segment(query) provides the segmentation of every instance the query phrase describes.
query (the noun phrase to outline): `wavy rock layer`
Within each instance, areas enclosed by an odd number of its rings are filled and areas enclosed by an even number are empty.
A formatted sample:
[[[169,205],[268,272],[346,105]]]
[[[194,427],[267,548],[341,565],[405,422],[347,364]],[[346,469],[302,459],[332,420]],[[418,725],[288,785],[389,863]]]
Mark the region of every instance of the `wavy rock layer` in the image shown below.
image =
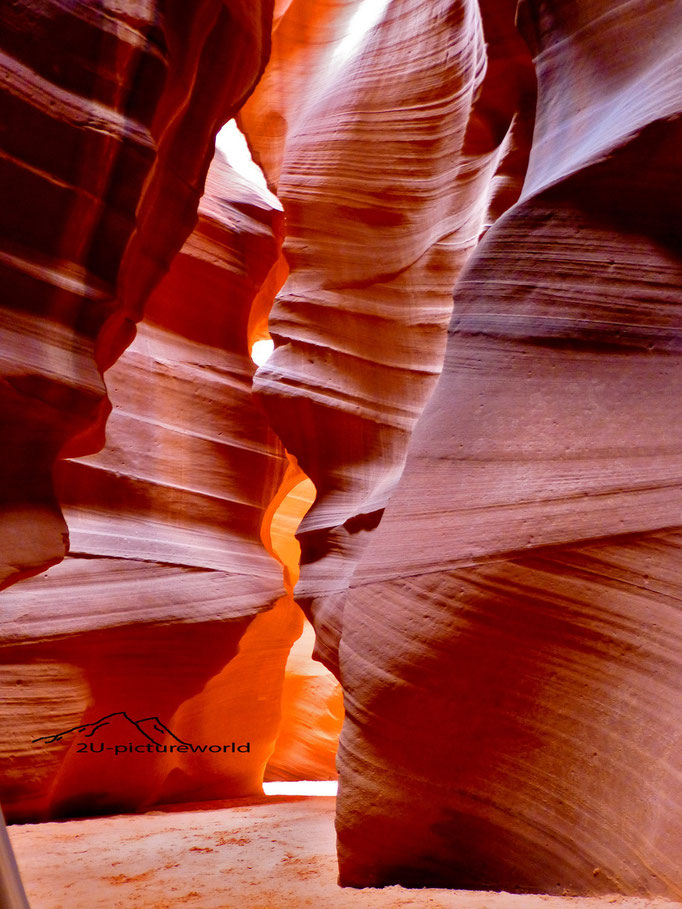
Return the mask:
[[[477,4],[469,2],[427,4],[408,0],[373,5],[374,25],[359,39],[353,29],[368,5],[293,1],[275,25],[271,65],[239,117],[255,154],[278,193],[288,218],[285,252],[291,273],[273,308],[269,328],[278,346],[255,383],[275,430],[317,488],[317,500],[301,526],[302,566],[297,598],[312,616],[318,637],[318,651],[328,665],[338,670],[336,652],[342,619],[337,595],[345,589],[367,535],[377,524],[402,467],[409,436],[441,369],[452,284],[486,224],[491,195],[514,197],[518,159],[494,188],[490,181],[509,142],[512,117],[532,88],[528,54],[511,26],[498,28],[491,38],[491,58],[500,65],[487,70],[484,29]],[[509,63],[504,97],[490,89],[500,78],[503,60]]]
[[[283,216],[266,198],[245,185],[217,154],[210,172],[197,226],[151,300],[135,341],[106,375],[113,408],[107,427],[107,444],[99,454],[61,463],[56,484],[71,533],[72,553],[62,564],[3,593],[2,639],[7,705],[15,720],[2,747],[13,755],[12,771],[3,783],[3,805],[13,818],[139,808],[156,802],[260,792],[260,779],[277,737],[284,670],[290,645],[302,629],[302,615],[284,589],[281,567],[261,541],[264,515],[290,463],[250,392],[254,366],[249,355],[248,326],[254,301],[280,255]],[[250,743],[249,752],[209,753],[81,754],[76,736],[37,746],[31,740],[122,711],[134,720],[158,716],[180,740],[194,744]],[[115,744],[117,732],[112,728],[104,744]]]
[[[522,199],[492,227],[458,282],[443,375],[416,431],[404,475],[355,577],[345,605],[340,657],[347,715],[340,746],[339,849],[342,883],[358,886],[396,882],[543,892],[681,894],[681,735],[682,621],[680,614],[680,425],[671,417],[680,400],[680,123],[682,22],[677,4],[524,3],[521,25],[536,54],[539,94],[537,125]]]
[[[5,124],[0,151],[0,177],[4,192],[0,218],[0,276],[4,290],[0,318],[0,415],[3,443],[0,459],[0,504],[3,526],[0,554],[0,581],[11,582],[58,561],[66,552],[68,536],[51,481],[56,457],[81,454],[100,449],[108,405],[101,374],[131,341],[146,299],[193,227],[217,129],[236,112],[260,75],[267,53],[272,4],[247,0],[202,0],[190,8],[181,0],[125,3],[109,0],[96,4],[55,0],[38,3],[19,1],[0,11],[0,115]]]

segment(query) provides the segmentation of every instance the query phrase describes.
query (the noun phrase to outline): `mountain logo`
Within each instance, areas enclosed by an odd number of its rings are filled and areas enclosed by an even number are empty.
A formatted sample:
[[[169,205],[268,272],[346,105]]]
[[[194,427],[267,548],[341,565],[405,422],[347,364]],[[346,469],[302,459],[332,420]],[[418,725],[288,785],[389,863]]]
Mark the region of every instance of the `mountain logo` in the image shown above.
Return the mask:
[[[173,734],[157,716],[148,717],[138,720],[133,720],[124,712],[116,712],[103,717],[95,722],[74,727],[59,733],[34,739],[32,743],[43,742],[49,744],[59,741],[66,735],[75,733],[91,740],[115,733],[117,739],[134,738],[140,743],[148,742],[154,745],[160,746],[168,743],[169,737],[179,745],[189,745]]]
[[[181,753],[250,753],[250,742],[239,744],[232,742],[228,744],[191,744],[178,738],[156,715],[134,720],[125,712],[121,711],[106,715],[94,722],[75,726],[63,731],[34,739],[33,743],[51,744],[62,741],[64,737],[73,735],[72,741],[77,741],[76,753],[101,754],[105,752],[113,752],[114,757],[122,754]]]

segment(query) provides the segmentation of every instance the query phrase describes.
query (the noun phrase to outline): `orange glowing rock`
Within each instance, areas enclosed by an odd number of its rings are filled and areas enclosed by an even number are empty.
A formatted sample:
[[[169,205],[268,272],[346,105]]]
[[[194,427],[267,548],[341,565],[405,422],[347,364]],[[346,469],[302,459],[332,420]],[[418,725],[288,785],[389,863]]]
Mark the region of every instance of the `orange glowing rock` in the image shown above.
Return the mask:
[[[113,410],[107,425],[107,445],[96,455],[60,463],[56,485],[71,534],[72,554],[58,566],[5,592],[2,631],[5,662],[18,664],[14,675],[34,697],[47,664],[65,681],[45,691],[14,735],[22,758],[3,785],[3,804],[11,817],[132,809],[160,801],[259,792],[264,766],[273,750],[280,720],[280,693],[289,649],[303,626],[299,609],[290,602],[248,623],[286,596],[281,567],[260,541],[267,508],[289,467],[285,452],[250,394],[253,371],[247,331],[252,303],[279,256],[283,214],[236,175],[217,154],[211,169],[197,227],[150,300],[135,341],[106,375]],[[211,756],[207,754],[79,755],[77,741],[54,743],[37,755],[31,739],[124,710],[131,717],[159,715],[184,742],[250,741],[249,754]],[[75,686],[69,712],[59,706],[68,678]],[[36,763],[44,768],[38,786],[34,779]],[[30,653],[36,667],[26,663],[23,653]]]
[[[265,780],[331,780],[337,777],[335,762],[338,739],[344,715],[342,689],[338,682],[322,664],[312,658],[315,640],[314,630],[307,620],[301,636],[294,644],[287,660],[282,695],[282,719],[275,747],[265,771]]]

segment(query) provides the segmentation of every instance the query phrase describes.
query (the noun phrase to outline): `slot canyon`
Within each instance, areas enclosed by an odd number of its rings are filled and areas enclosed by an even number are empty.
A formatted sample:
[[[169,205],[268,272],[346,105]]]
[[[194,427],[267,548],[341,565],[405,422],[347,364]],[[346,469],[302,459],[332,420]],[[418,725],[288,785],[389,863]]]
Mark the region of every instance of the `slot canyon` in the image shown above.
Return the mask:
[[[0,909],[175,909],[431,906],[458,909],[660,909],[682,901],[682,0],[0,0],[0,428],[0,807]]]

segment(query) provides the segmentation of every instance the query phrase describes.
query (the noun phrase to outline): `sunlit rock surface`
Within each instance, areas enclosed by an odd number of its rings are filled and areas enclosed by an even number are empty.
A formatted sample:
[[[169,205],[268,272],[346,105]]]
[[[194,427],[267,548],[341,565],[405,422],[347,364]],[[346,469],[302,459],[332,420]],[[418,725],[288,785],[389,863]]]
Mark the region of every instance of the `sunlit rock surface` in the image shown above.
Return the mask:
[[[255,381],[273,426],[317,488],[317,499],[301,527],[302,569],[296,597],[314,618],[320,655],[334,668],[341,620],[338,592],[344,591],[367,533],[376,526],[402,468],[408,439],[441,367],[453,283],[486,223],[493,175],[509,144],[512,119],[533,92],[529,53],[509,22],[497,30],[492,47],[494,65],[511,62],[505,77],[505,97],[491,104],[488,79],[500,79],[492,63],[487,75],[485,37],[477,3],[403,1],[369,4],[292,2],[276,23],[271,60],[264,77],[238,119],[285,209],[288,230],[284,249],[291,273],[273,308],[269,326],[277,347]],[[513,178],[508,174],[505,187],[513,196]]]
[[[535,52],[540,98],[527,180],[519,203],[491,228],[457,284],[443,376],[415,433],[401,482],[357,572],[345,605],[339,651],[347,714],[340,747],[339,844],[342,882],[359,886],[394,882],[539,891],[658,893],[679,897],[682,887],[681,770],[682,622],[680,616],[680,378],[680,125],[682,21],[678,4],[528,3],[522,4],[521,26]]]
[[[282,692],[282,720],[275,748],[267,766],[265,780],[331,780],[337,777],[335,762],[338,740],[343,718],[343,700],[341,687],[328,670],[312,658],[314,646],[314,629],[306,621],[303,633],[293,646],[288,658]]]

